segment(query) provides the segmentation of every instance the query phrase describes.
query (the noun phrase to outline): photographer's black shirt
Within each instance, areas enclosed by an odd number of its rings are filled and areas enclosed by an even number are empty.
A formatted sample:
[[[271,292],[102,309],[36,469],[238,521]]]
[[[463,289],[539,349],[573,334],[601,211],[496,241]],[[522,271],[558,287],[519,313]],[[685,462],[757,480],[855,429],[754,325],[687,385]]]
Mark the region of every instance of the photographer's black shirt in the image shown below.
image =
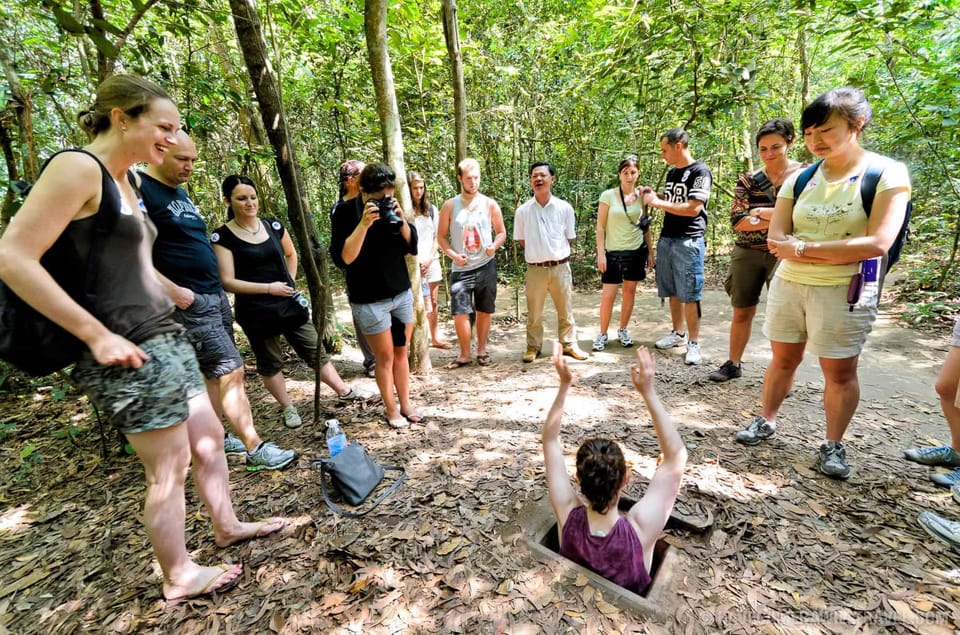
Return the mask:
[[[389,299],[411,288],[404,255],[417,255],[418,236],[414,225],[410,225],[411,236],[409,243],[404,240],[396,228],[383,220],[377,220],[368,229],[357,258],[348,265],[343,261],[342,250],[347,239],[359,223],[363,207],[362,197],[358,197],[336,204],[332,214],[331,241],[329,251],[334,263],[345,272],[348,297],[352,304],[366,304]]]

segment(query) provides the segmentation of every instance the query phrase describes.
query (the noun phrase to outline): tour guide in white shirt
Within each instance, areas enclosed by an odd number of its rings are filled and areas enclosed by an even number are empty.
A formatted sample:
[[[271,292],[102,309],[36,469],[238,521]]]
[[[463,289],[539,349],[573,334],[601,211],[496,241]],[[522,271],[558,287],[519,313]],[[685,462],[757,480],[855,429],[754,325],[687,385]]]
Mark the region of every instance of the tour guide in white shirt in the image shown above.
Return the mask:
[[[550,194],[555,174],[550,162],[537,162],[530,167],[529,177],[534,196],[516,210],[513,237],[523,245],[527,264],[526,277],[527,318],[526,325],[526,350],[522,357],[523,362],[532,363],[541,351],[543,336],[543,310],[547,293],[551,296],[558,315],[558,333],[564,354],[579,360],[586,359],[587,355],[577,347],[572,303],[572,277],[569,261],[571,251],[570,243],[575,237],[575,215],[571,204]]]

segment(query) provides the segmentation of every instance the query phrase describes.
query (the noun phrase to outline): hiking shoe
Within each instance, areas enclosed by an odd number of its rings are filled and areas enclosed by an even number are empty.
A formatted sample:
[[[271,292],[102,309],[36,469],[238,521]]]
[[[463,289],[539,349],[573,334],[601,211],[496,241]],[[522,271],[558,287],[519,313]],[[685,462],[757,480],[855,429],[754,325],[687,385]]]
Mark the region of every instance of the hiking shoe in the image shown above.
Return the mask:
[[[929,477],[932,482],[942,487],[952,488],[955,485],[960,484],[960,469],[955,469],[954,471],[943,473],[931,473]]]
[[[769,422],[762,416],[758,415],[753,418],[746,428],[737,433],[735,439],[739,443],[747,445],[755,445],[772,436],[776,430],[776,424]]]
[[[246,468],[249,471],[272,470],[282,469],[290,464],[296,458],[296,453],[292,450],[282,450],[272,442],[263,442],[253,451],[247,453]]]
[[[231,433],[227,433],[224,440],[224,446],[225,454],[246,454],[247,450],[243,442]]]
[[[687,346],[687,351],[684,359],[686,365],[698,365],[702,364],[702,358],[698,342],[694,341],[690,341]]]
[[[741,365],[735,364],[730,360],[727,360],[719,369],[709,374],[707,378],[712,381],[720,383],[728,381],[732,379],[741,377],[742,375]]]
[[[539,355],[540,351],[532,347],[528,347],[522,357],[522,363],[532,363],[536,358]]]
[[[294,429],[301,427],[302,421],[295,406],[291,404],[291,405],[284,408],[283,413],[283,424],[288,428]]]
[[[850,468],[846,460],[845,450],[841,442],[827,441],[821,444],[818,454],[818,468],[820,472],[832,478],[845,479],[849,477],[850,472]]]
[[[687,345],[687,338],[685,334],[678,334],[675,330],[671,330],[670,334],[656,341],[654,346],[658,349],[665,349]]]
[[[960,453],[958,453],[950,446],[938,446],[934,447],[923,447],[907,449],[903,451],[904,458],[910,461],[925,465],[932,466],[960,467]]]
[[[606,345],[608,342],[608,336],[603,333],[596,335],[592,345],[592,350],[598,352],[605,350]]]
[[[955,549],[960,550],[960,522],[948,520],[933,513],[928,511],[923,511],[918,515],[917,522],[927,533],[945,543]]]
[[[353,388],[351,388],[346,394],[338,396],[338,402],[342,404],[357,401],[363,401],[370,398],[370,394],[359,391]]]
[[[625,348],[632,347],[634,343],[626,328],[619,328],[617,334],[618,332],[618,338],[621,346]]]

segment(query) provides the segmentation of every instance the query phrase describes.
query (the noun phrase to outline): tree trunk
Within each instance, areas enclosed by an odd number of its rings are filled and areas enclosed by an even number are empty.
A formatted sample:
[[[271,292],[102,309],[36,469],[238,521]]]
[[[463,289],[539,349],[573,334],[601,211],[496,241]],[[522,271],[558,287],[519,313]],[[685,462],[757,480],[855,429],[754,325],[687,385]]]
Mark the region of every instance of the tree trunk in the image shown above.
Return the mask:
[[[319,334],[325,332],[327,311],[326,301],[329,278],[325,260],[311,218],[306,194],[293,146],[290,141],[283,106],[276,81],[266,56],[267,49],[258,14],[252,0],[229,0],[238,39],[260,109],[264,126],[274,153],[280,180],[283,186],[291,227],[297,239],[311,297],[314,323]],[[314,424],[318,423],[320,414],[319,399],[320,392],[319,369],[318,365],[315,369]]]
[[[456,0],[441,0],[442,15],[445,39],[448,55],[450,61],[454,100],[455,144],[456,159],[458,163],[467,157],[467,134],[466,95],[463,71],[463,63],[460,45]]]
[[[409,222],[412,222],[412,209],[406,182],[402,133],[393,80],[392,69],[387,46],[386,27],[387,0],[366,0],[365,5],[365,32],[368,55],[376,96],[385,159],[396,174],[396,195]],[[421,290],[421,277],[416,257],[407,256],[406,262],[413,292],[415,315],[415,326],[409,348],[410,365],[411,373],[422,374],[432,369],[429,355],[428,326]]]
[[[32,102],[29,94],[23,90],[10,53],[5,44],[0,43],[0,59],[10,92],[10,106],[16,115],[18,134],[18,142],[22,167],[24,178],[32,182],[37,178],[39,171],[39,163],[36,151],[32,118]]]

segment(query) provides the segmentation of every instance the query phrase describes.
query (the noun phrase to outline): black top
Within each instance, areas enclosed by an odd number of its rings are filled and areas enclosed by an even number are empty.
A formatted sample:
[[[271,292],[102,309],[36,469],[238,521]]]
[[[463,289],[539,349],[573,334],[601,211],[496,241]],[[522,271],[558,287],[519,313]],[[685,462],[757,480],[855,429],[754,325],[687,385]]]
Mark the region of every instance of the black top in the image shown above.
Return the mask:
[[[131,209],[121,195],[112,178],[97,158],[88,152],[79,150],[97,160],[104,177],[101,194],[101,202],[97,214],[116,213],[116,209],[110,210],[111,204],[120,207],[116,223],[103,243],[95,288],[94,306],[87,309],[111,331],[137,344],[163,333],[183,330],[172,318],[174,306],[156,275],[151,255],[156,229],[146,214],[141,200],[138,209]],[[63,232],[74,245],[82,262],[88,261],[93,239],[94,215],[70,222]]]
[[[693,217],[682,216],[666,212],[660,237],[677,238],[699,238],[704,236],[707,223],[707,205],[710,195],[712,180],[712,175],[708,167],[700,161],[695,162],[682,168],[672,168],[667,174],[663,199],[676,203],[685,203],[692,199],[702,201],[704,204],[699,214]]]
[[[157,270],[176,284],[201,294],[216,294],[222,291],[216,256],[207,238],[206,226],[197,208],[183,189],[170,187],[141,171],[141,191],[148,214],[156,226],[158,235],[153,247],[153,260]]]
[[[348,265],[343,261],[342,250],[347,239],[359,223],[363,208],[362,196],[358,196],[353,199],[339,203],[333,210],[330,247],[329,251],[334,263],[345,272],[348,297],[352,304],[367,304],[391,298],[411,288],[404,255],[417,255],[418,236],[414,225],[408,225],[411,233],[409,244],[388,222],[378,220],[369,227],[357,258]]]
[[[288,275],[283,253],[278,251],[273,240],[268,236],[262,243],[252,244],[237,237],[227,226],[223,225],[211,234],[210,241],[227,249],[233,253],[235,279],[266,284],[279,281],[285,281],[294,286]],[[235,306],[236,320],[246,332],[258,333],[264,330],[265,325],[258,323],[267,316],[283,315],[284,306],[290,302],[290,298],[285,296],[276,296],[265,294],[235,294]],[[260,219],[261,224],[280,241],[286,232],[281,224],[277,219]]]

